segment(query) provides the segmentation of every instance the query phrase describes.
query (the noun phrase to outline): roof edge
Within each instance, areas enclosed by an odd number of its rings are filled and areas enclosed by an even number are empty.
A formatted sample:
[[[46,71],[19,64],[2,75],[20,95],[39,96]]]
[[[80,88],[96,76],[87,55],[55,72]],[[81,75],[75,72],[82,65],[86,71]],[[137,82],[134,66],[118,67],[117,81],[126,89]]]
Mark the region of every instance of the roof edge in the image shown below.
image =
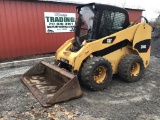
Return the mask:
[[[141,9],[131,8],[124,8],[127,10],[132,10],[141,11],[145,11],[145,9]]]

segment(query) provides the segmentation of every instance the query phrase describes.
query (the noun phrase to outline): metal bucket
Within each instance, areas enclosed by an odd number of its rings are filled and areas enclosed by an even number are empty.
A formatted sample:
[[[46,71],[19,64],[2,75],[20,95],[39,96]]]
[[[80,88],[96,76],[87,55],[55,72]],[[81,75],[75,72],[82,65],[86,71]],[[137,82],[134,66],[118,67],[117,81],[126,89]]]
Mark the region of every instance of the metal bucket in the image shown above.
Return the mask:
[[[22,80],[26,85],[39,101],[43,106],[50,106],[55,103],[65,101],[70,99],[77,98],[82,96],[82,92],[78,81],[77,76],[76,76],[61,68],[55,65],[52,65],[43,61],[33,67],[25,73],[24,74],[22,78]]]

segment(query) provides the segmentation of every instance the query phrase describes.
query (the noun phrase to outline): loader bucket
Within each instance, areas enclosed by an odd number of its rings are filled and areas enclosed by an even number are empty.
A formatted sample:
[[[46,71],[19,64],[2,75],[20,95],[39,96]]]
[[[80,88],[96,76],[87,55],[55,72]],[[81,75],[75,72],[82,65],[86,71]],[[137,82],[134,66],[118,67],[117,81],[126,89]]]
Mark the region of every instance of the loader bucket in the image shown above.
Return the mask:
[[[77,98],[82,96],[82,92],[78,81],[77,76],[76,76],[61,68],[55,65],[52,65],[43,61],[33,67],[25,73],[24,74],[22,78],[22,80],[26,85],[39,101],[43,106],[50,106],[55,103],[65,101],[70,99]]]

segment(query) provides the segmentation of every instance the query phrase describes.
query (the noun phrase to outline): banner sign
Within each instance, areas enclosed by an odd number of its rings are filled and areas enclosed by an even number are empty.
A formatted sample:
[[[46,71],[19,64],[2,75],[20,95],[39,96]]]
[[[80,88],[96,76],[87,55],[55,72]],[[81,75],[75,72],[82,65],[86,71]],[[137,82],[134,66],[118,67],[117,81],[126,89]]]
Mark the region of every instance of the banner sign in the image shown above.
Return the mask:
[[[46,33],[50,33],[65,32],[74,32],[75,23],[76,17],[75,13],[67,13],[51,12],[44,12],[45,22]]]

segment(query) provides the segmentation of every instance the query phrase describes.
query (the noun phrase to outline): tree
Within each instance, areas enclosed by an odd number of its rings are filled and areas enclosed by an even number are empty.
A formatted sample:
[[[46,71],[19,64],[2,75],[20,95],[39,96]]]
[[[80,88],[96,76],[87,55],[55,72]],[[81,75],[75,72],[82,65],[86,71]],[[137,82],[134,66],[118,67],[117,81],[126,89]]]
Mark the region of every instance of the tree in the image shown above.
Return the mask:
[[[158,13],[158,15],[156,19],[151,21],[150,22],[151,26],[154,28],[160,28],[160,10],[157,9],[153,11],[156,13]]]
[[[152,26],[153,30],[152,38],[156,39],[159,38],[160,38],[160,12],[159,14],[155,20],[154,21],[150,21],[150,25]]]

